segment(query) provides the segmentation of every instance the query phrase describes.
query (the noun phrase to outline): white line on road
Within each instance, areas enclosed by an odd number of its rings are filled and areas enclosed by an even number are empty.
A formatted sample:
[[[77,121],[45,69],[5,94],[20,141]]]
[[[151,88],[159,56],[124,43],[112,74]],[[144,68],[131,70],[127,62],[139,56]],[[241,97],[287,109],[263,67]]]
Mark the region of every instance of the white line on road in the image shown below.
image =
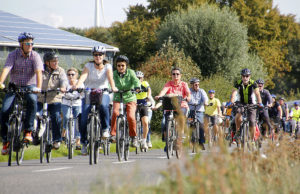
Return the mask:
[[[164,156],[162,157],[158,157],[156,158],[162,159],[166,159],[167,157],[168,156]]]
[[[135,160],[131,160],[133,161],[126,161],[116,162],[112,162],[113,164],[117,164],[130,163],[135,162]]]
[[[56,171],[68,169],[74,168],[72,167],[63,167],[61,168],[49,169],[39,170],[35,170],[31,172],[43,172]]]

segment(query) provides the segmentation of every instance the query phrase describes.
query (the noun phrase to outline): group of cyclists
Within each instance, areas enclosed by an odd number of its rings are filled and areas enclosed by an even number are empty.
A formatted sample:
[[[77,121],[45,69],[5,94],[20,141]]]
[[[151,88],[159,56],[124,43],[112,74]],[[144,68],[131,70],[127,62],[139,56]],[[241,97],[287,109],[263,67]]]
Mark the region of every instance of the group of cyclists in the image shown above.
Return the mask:
[[[29,142],[38,143],[38,138],[35,132],[34,122],[37,112],[41,112],[43,107],[43,97],[40,91],[59,88],[61,92],[54,92],[47,95],[48,110],[51,122],[53,136],[53,149],[59,149],[61,142],[65,138],[66,122],[70,114],[70,107],[75,118],[79,116],[79,131],[75,131],[76,143],[76,149],[81,150],[82,155],[87,155],[87,147],[88,143],[87,132],[88,116],[91,110],[91,104],[87,104],[87,97],[82,95],[78,90],[79,88],[102,90],[101,100],[98,107],[101,124],[102,138],[110,138],[111,142],[116,142],[116,120],[119,114],[120,104],[120,95],[117,91],[128,91],[123,94],[123,101],[126,106],[126,113],[132,147],[138,147],[136,125],[136,117],[137,105],[144,105],[139,108],[143,131],[141,146],[144,150],[152,146],[150,139],[149,125],[152,114],[152,110],[156,110],[161,106],[161,102],[156,104],[151,95],[151,90],[148,82],[144,80],[144,74],[140,71],[135,72],[129,68],[129,59],[123,55],[117,56],[115,60],[116,68],[113,72],[113,66],[105,59],[106,49],[102,46],[95,46],[92,50],[93,60],[86,64],[80,76],[77,68],[71,68],[66,71],[59,65],[59,56],[54,52],[46,52],[43,57],[43,61],[38,53],[32,50],[34,37],[31,33],[24,32],[19,35],[18,39],[20,47],[9,54],[0,77],[0,90],[5,88],[4,82],[9,74],[11,79],[7,88],[29,88],[32,92],[25,95],[26,105],[26,116],[24,124],[24,139]],[[163,96],[173,95],[181,96],[180,108],[182,115],[189,118],[189,112],[194,112],[196,117],[200,124],[198,142],[202,149],[205,149],[205,140],[210,123],[215,133],[220,133],[220,119],[226,115],[225,133],[229,133],[230,122],[234,123],[237,135],[240,128],[242,120],[243,107],[233,108],[237,101],[245,105],[258,105],[258,114],[270,131],[274,130],[274,123],[280,123],[284,130],[288,130],[290,123],[294,136],[300,114],[299,103],[296,102],[290,112],[283,98],[279,98],[279,102],[276,101],[276,96],[272,96],[268,90],[264,89],[264,81],[260,79],[256,81],[251,79],[251,72],[248,68],[241,70],[241,79],[235,83],[230,100],[223,108],[219,99],[215,98],[215,90],[209,90],[207,94],[200,86],[200,81],[197,77],[190,80],[190,88],[186,82],[181,80],[182,70],[175,66],[171,70],[172,80],[166,83],[155,99],[160,101]],[[1,116],[1,133],[3,144],[2,155],[7,154],[9,145],[7,140],[8,120],[15,97],[13,91],[5,94],[2,105]],[[248,108],[247,113],[249,124],[250,138],[254,139],[257,122],[257,108]],[[165,140],[165,118],[169,111],[165,109],[162,121],[162,139]],[[76,99],[70,104],[69,97]],[[109,92],[113,92],[113,97]],[[220,110],[225,107],[225,111]],[[184,138],[184,133],[180,134]],[[292,118],[291,122],[287,121]]]

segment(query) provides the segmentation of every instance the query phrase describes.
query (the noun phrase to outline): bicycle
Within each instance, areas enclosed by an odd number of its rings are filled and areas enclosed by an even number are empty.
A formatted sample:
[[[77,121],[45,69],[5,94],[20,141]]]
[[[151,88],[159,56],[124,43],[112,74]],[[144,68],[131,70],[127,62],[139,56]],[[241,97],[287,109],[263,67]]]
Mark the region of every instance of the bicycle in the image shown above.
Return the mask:
[[[101,133],[101,125],[99,116],[98,105],[101,104],[102,100],[102,96],[104,92],[112,92],[107,89],[86,89],[85,92],[85,96],[86,104],[89,104],[93,106],[91,106],[91,110],[88,116],[87,134],[87,138],[89,142],[88,144],[89,158],[89,164],[92,165],[93,163],[96,164],[99,162],[99,149],[101,144],[102,144],[106,145],[105,152],[106,155],[108,155],[109,149],[109,139],[107,138],[103,138]]]
[[[16,160],[18,167],[22,163],[24,156],[25,146],[28,147],[29,142],[25,141],[24,139],[25,137],[23,131],[23,122],[25,119],[25,114],[23,109],[24,101],[24,95],[28,93],[32,93],[32,91],[28,89],[20,88],[11,88],[7,89],[3,89],[2,91],[8,93],[13,93],[15,94],[15,98],[13,104],[13,109],[9,116],[8,124],[9,122],[9,124],[7,136],[7,140],[9,144],[8,159],[8,166],[11,166],[13,154],[13,152],[16,152]]]
[[[79,100],[81,98],[80,96],[72,97],[68,97],[64,96],[63,98],[70,101],[70,108],[69,106],[70,111],[70,115],[67,121],[67,125],[68,127],[66,130],[66,140],[68,151],[68,159],[72,159],[74,151],[75,141],[75,136],[76,126],[78,129],[78,118],[73,116],[73,101]],[[82,91],[80,90],[70,90],[65,93],[73,93],[73,91]]]
[[[188,118],[188,128],[192,128],[191,138],[192,148],[192,153],[196,153],[196,143],[199,142],[200,142],[200,126],[201,124],[197,118],[197,113],[199,112],[195,110],[196,108],[199,104],[189,104],[189,106],[194,107],[192,111],[191,109]]]
[[[158,99],[163,101],[163,110],[166,112],[165,117],[166,129],[165,134],[167,135],[164,135],[166,142],[166,150],[167,158],[170,159],[174,154],[174,150],[176,154],[176,156],[179,160],[182,154],[182,150],[181,139],[178,132],[177,125],[178,127],[175,117],[176,113],[177,115],[177,111],[176,109],[180,107],[181,101],[183,100],[181,96],[164,96]]]
[[[121,162],[124,158],[125,161],[128,161],[129,157],[129,147],[130,143],[129,130],[126,115],[126,108],[124,108],[123,95],[124,93],[129,92],[134,92],[136,91],[132,89],[130,90],[120,90],[117,92],[115,92],[120,94],[120,103],[119,116],[117,116],[116,125],[116,151],[118,156],[118,160]]]
[[[41,93],[43,96],[43,102],[42,115],[41,115],[37,112],[36,118],[37,126],[38,136],[40,139],[40,163],[44,163],[44,157],[46,154],[46,159],[47,163],[50,163],[52,156],[52,155],[51,151],[53,146],[52,133],[52,129],[50,123],[50,117],[48,113],[47,93],[52,92],[60,92],[60,91],[59,87],[58,89],[54,89],[42,90]]]

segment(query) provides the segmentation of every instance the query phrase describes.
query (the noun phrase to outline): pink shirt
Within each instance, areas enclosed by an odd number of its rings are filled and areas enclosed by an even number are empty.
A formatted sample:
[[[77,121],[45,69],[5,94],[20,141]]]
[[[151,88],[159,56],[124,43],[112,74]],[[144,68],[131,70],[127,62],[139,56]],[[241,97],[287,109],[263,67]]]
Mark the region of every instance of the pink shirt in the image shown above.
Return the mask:
[[[181,82],[177,85],[175,85],[173,81],[170,81],[166,83],[163,89],[167,88],[167,90],[166,94],[176,94],[180,95],[185,99],[190,92],[188,85],[186,82],[180,81]],[[187,101],[182,101],[181,104],[181,108],[188,108],[188,104]]]

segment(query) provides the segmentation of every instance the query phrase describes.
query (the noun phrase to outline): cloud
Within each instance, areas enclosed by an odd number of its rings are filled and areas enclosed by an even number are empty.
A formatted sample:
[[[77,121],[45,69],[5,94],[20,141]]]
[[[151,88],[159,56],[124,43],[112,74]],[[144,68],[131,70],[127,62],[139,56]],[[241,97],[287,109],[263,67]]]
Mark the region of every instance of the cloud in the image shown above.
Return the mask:
[[[54,13],[50,13],[47,17],[44,18],[44,24],[52,26],[56,28],[62,26],[63,22],[64,21],[62,16]]]

